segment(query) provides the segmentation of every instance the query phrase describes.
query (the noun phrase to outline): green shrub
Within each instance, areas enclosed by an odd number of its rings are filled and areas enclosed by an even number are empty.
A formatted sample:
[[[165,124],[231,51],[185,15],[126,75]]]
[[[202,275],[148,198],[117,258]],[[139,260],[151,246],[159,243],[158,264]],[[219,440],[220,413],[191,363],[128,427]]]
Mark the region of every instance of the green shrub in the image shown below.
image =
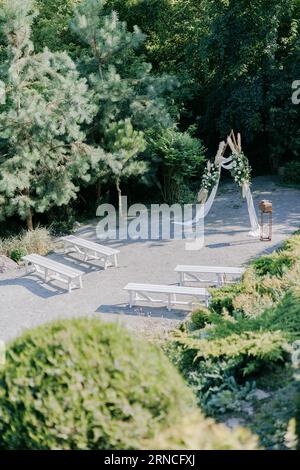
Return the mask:
[[[285,165],[284,170],[285,183],[292,184],[300,185],[300,163],[297,159],[293,161],[289,162]]]
[[[132,449],[138,447],[140,440],[153,436],[155,431],[174,424],[177,418],[191,409],[193,397],[174,368],[160,350],[153,345],[135,340],[127,332],[117,325],[103,323],[95,319],[83,319],[56,322],[43,326],[29,332],[12,343],[7,350],[6,364],[0,374],[0,447],[7,449]]]
[[[225,310],[232,314],[234,308],[233,304],[235,297],[243,291],[243,287],[242,284],[232,284],[234,285],[227,286],[217,289],[211,289],[210,292],[211,294],[210,309],[215,312],[221,314]]]
[[[270,255],[264,256],[254,261],[253,265],[257,274],[262,277],[267,275],[272,276],[282,277],[285,272],[292,268],[295,262],[294,257],[290,255],[283,252],[279,252]]]
[[[63,235],[68,235],[74,232],[75,218],[74,216],[70,216],[65,220],[57,220],[52,223],[50,227],[50,232],[53,236],[58,237],[65,236]]]
[[[253,450],[258,449],[258,439],[247,430],[241,428],[231,431],[222,424],[217,424],[211,419],[204,419],[201,413],[197,412],[190,415],[185,416],[179,423],[157,435],[154,439],[146,443],[145,448],[159,450]]]
[[[300,249],[300,231],[296,231],[293,236],[284,242],[282,246],[282,250],[287,252],[288,251],[293,253],[295,252],[297,253]]]
[[[19,247],[14,249],[10,252],[10,256],[9,257],[14,261],[18,263],[20,262],[23,257],[27,255],[27,251],[26,248],[22,247]]]
[[[290,334],[292,341],[300,337],[300,288],[294,288],[287,292],[275,308],[266,310],[257,321],[261,328],[271,331],[275,331],[280,330]]]
[[[258,326],[256,331],[243,331],[243,326],[239,322],[233,323],[225,320],[222,327],[220,322],[217,327],[210,325],[204,329],[193,333],[176,335],[169,343],[167,350],[170,359],[179,369],[184,376],[196,395],[200,406],[203,411],[211,415],[231,409],[233,404],[237,410],[239,402],[250,399],[249,391],[253,386],[253,380],[260,373],[271,369],[278,365],[283,364],[288,355],[286,349],[287,339],[285,334],[279,331],[269,332],[260,331]],[[230,323],[237,332],[230,332]],[[222,331],[221,337],[217,336]],[[227,324],[227,329],[223,326]]]
[[[246,332],[259,332],[281,331],[285,333],[287,338],[291,335],[292,341],[300,336],[300,288],[294,288],[287,291],[278,304],[271,308],[267,308],[264,312],[256,317],[252,318],[245,317],[244,315],[235,313],[234,317],[225,317],[221,315],[211,314],[209,316],[211,327],[209,330],[209,337],[211,340],[225,338],[233,334],[240,335]]]
[[[192,312],[191,317],[191,325],[192,329],[201,329],[205,327],[205,325],[210,323],[211,322],[210,318],[212,315],[210,311],[206,308],[200,308]]]

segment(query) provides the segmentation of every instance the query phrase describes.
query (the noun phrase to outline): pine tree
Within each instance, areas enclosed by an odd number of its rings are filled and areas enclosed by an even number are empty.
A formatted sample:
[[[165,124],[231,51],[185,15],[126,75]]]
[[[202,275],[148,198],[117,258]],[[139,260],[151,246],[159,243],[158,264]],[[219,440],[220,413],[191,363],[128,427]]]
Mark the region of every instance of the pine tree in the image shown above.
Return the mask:
[[[87,52],[82,62],[81,67],[87,77],[94,92],[95,103],[99,109],[88,137],[102,146],[109,154],[107,161],[107,179],[114,179],[120,200],[121,191],[120,186],[122,179],[130,175],[140,175],[148,166],[139,159],[139,155],[145,148],[147,139],[145,134],[150,130],[164,126],[168,126],[172,121],[168,113],[164,96],[165,92],[173,89],[175,82],[173,78],[165,76],[154,77],[151,72],[151,65],[143,61],[139,50],[145,38],[139,28],[135,26],[132,32],[128,31],[126,23],[120,21],[116,12],[108,13],[105,8],[106,0],[84,0],[75,11],[73,28],[87,48]],[[103,165],[98,174],[98,198],[99,192],[100,180],[103,176]]]
[[[132,175],[136,176],[145,172],[147,168],[146,162],[138,161],[135,158],[137,154],[145,149],[145,140],[142,132],[134,130],[130,119],[127,119],[116,123],[111,123],[106,136],[110,153],[109,165],[115,182],[118,195],[119,209],[120,215],[123,215],[121,184],[121,180]]]
[[[98,163],[102,150],[85,145],[85,135],[81,128],[83,123],[90,123],[96,111],[85,79],[80,78],[74,63],[66,53],[52,53],[46,49],[41,53],[35,55],[31,35],[31,27],[35,14],[32,0],[4,0],[0,8],[1,33],[5,38],[5,59],[1,66],[0,101],[0,205],[2,218],[16,214],[26,220],[28,229],[33,229],[33,216],[35,212],[42,213],[54,206],[67,205],[71,199],[76,197],[80,180],[90,180],[90,170]]]

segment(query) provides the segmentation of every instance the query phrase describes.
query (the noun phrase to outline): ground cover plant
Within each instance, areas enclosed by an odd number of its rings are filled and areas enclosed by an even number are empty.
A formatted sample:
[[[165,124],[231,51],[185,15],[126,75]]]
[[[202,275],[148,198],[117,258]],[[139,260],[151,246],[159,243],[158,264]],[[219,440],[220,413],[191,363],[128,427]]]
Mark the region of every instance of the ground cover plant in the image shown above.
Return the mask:
[[[294,377],[291,349],[296,348],[300,338],[300,290],[299,286],[300,262],[299,254],[300,246],[300,235],[296,232],[277,252],[254,261],[247,270],[241,282],[237,285],[211,290],[213,300],[209,309],[200,309],[193,312],[189,321],[181,326],[181,331],[176,332],[166,348],[168,355],[177,366],[195,392],[201,409],[208,415],[223,422],[233,417],[260,435],[262,446],[270,448],[288,448],[287,436],[290,422],[296,413],[296,404],[298,393],[298,387]]]

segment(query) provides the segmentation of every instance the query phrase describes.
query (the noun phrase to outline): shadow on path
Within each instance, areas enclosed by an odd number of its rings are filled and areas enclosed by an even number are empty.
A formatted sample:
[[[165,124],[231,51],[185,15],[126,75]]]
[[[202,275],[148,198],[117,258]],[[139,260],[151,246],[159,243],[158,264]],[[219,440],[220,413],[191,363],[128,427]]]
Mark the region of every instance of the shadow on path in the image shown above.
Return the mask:
[[[180,321],[184,320],[189,311],[174,309],[172,311],[168,311],[166,307],[159,307],[135,306],[131,308],[126,304],[118,304],[114,305],[103,305],[99,306],[96,312],[101,313],[107,313],[119,315],[133,316],[142,318],[144,317],[161,318]]]
[[[13,286],[18,286],[23,287],[33,294],[39,297],[46,299],[60,295],[68,294],[68,290],[62,288],[58,286],[53,284],[51,281],[46,284],[42,279],[32,273],[21,277],[12,279],[0,280],[0,287]]]

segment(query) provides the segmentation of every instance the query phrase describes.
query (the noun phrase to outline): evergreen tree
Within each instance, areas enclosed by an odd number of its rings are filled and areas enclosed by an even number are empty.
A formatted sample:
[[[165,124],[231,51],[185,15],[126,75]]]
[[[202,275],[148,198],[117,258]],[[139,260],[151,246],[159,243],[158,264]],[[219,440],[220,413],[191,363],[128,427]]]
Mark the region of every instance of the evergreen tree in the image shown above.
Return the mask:
[[[96,111],[85,79],[80,78],[75,65],[66,53],[52,53],[46,49],[41,53],[35,55],[31,37],[31,27],[35,14],[32,0],[5,0],[0,7],[1,32],[5,39],[4,60],[1,66],[0,101],[0,205],[2,218],[15,214],[26,220],[28,229],[33,229],[33,212],[43,213],[51,207],[65,205],[76,196],[80,180],[89,181],[91,168],[97,164],[102,154],[101,150],[85,145],[85,135],[81,128],[83,123],[90,123]]]
[[[101,145],[110,155],[107,161],[107,170],[106,177],[115,181],[120,199],[120,184],[123,177],[131,175],[140,175],[146,168],[146,164],[137,158],[140,152],[144,150],[147,139],[147,131],[170,125],[172,121],[167,109],[164,93],[174,88],[175,80],[167,76],[154,77],[151,72],[151,65],[144,62],[138,51],[144,40],[144,36],[138,27],[134,27],[132,32],[127,31],[126,23],[120,21],[116,12],[107,12],[105,8],[106,0],[84,0],[75,11],[75,17],[73,23],[73,29],[88,48],[81,64],[82,72],[89,77],[89,82],[94,92],[94,97],[98,110],[88,137],[97,144]],[[100,167],[98,177],[98,198],[99,198],[100,184],[103,179],[103,167]]]
[[[119,208],[120,214],[123,215],[122,204],[122,194],[120,184],[122,179],[127,178],[133,175],[137,176],[142,174],[146,171],[147,167],[146,163],[142,161],[137,161],[135,158],[137,154],[145,149],[145,140],[142,132],[134,130],[130,119],[111,123],[108,129],[106,137],[110,151],[111,150],[109,164],[118,194]]]

